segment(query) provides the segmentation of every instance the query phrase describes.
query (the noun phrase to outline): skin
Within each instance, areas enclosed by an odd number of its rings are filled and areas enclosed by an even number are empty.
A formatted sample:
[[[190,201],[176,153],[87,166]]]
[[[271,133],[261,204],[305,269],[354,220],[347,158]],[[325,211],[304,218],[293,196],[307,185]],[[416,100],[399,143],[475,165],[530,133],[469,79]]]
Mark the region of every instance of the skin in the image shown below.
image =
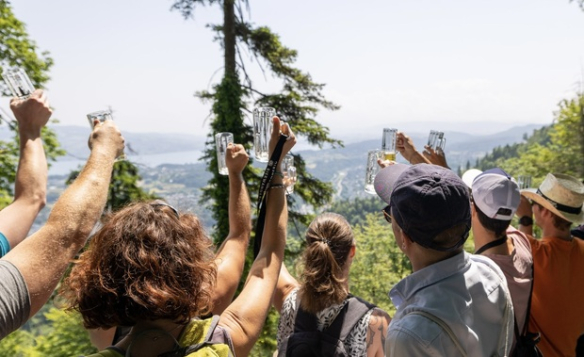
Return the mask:
[[[474,245],[475,251],[483,246],[488,243],[497,239],[497,238],[493,232],[486,229],[481,225],[474,203],[472,203],[471,206],[472,226],[472,230],[474,238]],[[509,238],[505,243],[485,250],[485,251],[480,254],[490,254],[507,255],[505,256],[511,255],[514,249],[513,240]]]
[[[114,161],[117,156],[123,152],[124,140],[113,122],[109,120],[103,123],[96,121],[94,129],[89,140],[91,154],[85,166],[78,177],[63,193],[55,204],[46,224],[38,231],[25,240],[6,255],[3,259],[12,263],[18,268],[27,284],[31,305],[30,318],[41,308],[51,295],[68,265],[85,243],[89,235],[100,216],[107,199],[107,193]]]
[[[403,132],[397,132],[397,138],[396,147],[402,156],[412,164],[427,163],[431,163],[426,157],[416,150],[412,139]]]
[[[45,126],[52,114],[46,94],[41,90],[37,90],[27,99],[13,98],[10,103],[11,109],[18,123],[18,130],[20,142],[20,149],[19,162],[16,175],[14,194],[14,201],[0,212],[0,230],[6,237],[12,249],[25,239],[37,215],[46,204],[47,164],[41,137],[41,128]]]
[[[269,190],[267,198],[268,209],[266,215],[263,238],[259,253],[252,265],[243,289],[239,295],[232,303],[228,305],[220,315],[219,325],[225,329],[231,337],[234,345],[234,353],[238,356],[247,356],[258,338],[266,318],[277,281],[282,262],[286,240],[287,220],[288,216],[286,204],[285,191],[283,187]],[[139,321],[132,329],[131,333],[116,346],[126,351],[132,341],[132,335],[136,335],[145,330],[155,328],[164,330],[178,339],[183,328],[169,320],[162,319],[154,321]],[[270,142],[270,152],[272,152],[281,132],[290,137],[283,146],[282,159],[295,144],[297,139],[286,124],[281,126],[279,118],[273,117],[273,130]],[[171,347],[164,346],[156,341],[142,340],[140,344],[132,348],[133,354],[143,356],[154,356]],[[275,175],[271,183],[275,185],[282,184],[282,177]],[[247,158],[234,158],[234,166],[242,165]],[[231,155],[237,156],[244,155],[240,148],[235,148]],[[281,161],[276,166],[280,170]]]
[[[372,312],[369,324],[366,340],[367,352],[367,356],[372,357],[384,357],[384,350],[385,338],[388,326],[391,320],[388,314],[382,310],[377,308]],[[301,286],[298,282],[288,271],[283,263],[274,295],[273,304],[280,314],[281,313],[284,302],[288,296],[292,291]],[[355,256],[356,248],[353,244],[350,250],[345,264],[343,268],[343,274],[345,289],[349,292],[349,274],[352,263]]]
[[[236,290],[242,276],[251,229],[251,207],[248,193],[242,173],[249,160],[249,156],[242,145],[229,144],[226,151],[226,165],[228,169],[230,190],[229,203],[229,222],[230,232],[217,251],[215,262],[217,266],[217,280],[213,295],[213,303],[214,307],[212,311],[213,315],[220,315],[232,301]],[[101,329],[88,330],[92,344],[101,350],[111,346],[115,333],[115,328]]]

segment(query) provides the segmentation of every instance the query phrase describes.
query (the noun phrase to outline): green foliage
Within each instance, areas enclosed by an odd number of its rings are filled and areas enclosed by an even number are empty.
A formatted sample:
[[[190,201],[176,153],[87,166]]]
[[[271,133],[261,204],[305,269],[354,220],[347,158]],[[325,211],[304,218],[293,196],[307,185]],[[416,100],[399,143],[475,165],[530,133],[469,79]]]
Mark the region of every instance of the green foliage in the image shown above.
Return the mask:
[[[30,355],[30,350],[34,344],[34,336],[29,332],[23,329],[21,329],[12,333],[3,339],[0,344],[0,357],[22,357]]]
[[[350,282],[351,292],[379,306],[393,316],[396,311],[388,296],[389,290],[402,279],[411,274],[411,264],[408,258],[398,247],[393,234],[391,226],[386,222],[382,215],[373,213],[366,215],[366,223],[354,226],[353,230],[357,243],[356,255],[350,270]]]
[[[0,72],[11,66],[20,66],[26,71],[36,88],[42,88],[49,78],[48,72],[53,63],[47,52],[42,52],[39,56],[37,45],[29,38],[24,24],[15,17],[8,1],[0,0]],[[14,134],[13,140],[7,141],[0,141],[0,209],[11,203],[13,193],[12,188],[18,163],[19,151],[17,124],[10,118],[0,114],[0,125],[7,125]],[[46,155],[49,162],[66,153],[60,147],[55,134],[51,129],[44,127],[42,133]],[[0,91],[2,96],[12,96],[4,81],[0,81]]]
[[[327,211],[337,213],[345,217],[351,226],[362,225],[367,224],[367,216],[373,213],[379,215],[381,218],[381,210],[386,204],[376,196],[372,196],[367,198],[356,198],[352,200],[347,200],[335,201]]]
[[[108,191],[108,197],[106,207],[111,211],[116,211],[131,202],[150,200],[159,198],[154,194],[145,192],[138,184],[141,179],[137,166],[127,160],[123,160],[115,162],[112,173],[112,177]],[[76,170],[71,172],[66,182],[67,185],[71,184],[77,177],[81,171]]]

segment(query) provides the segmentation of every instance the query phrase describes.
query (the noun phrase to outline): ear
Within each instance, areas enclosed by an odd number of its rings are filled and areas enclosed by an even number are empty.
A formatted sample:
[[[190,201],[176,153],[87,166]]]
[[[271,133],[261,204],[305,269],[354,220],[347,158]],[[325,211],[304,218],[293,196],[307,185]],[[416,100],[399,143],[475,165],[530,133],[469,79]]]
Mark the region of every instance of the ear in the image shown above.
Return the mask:
[[[356,251],[356,246],[354,245],[352,245],[349,252],[349,256],[351,259],[354,258]]]
[[[402,249],[407,252],[414,243],[406,233],[402,231],[401,233],[402,237]]]
[[[471,211],[471,215],[473,218],[476,214],[476,210],[474,202],[472,202],[470,203]]]

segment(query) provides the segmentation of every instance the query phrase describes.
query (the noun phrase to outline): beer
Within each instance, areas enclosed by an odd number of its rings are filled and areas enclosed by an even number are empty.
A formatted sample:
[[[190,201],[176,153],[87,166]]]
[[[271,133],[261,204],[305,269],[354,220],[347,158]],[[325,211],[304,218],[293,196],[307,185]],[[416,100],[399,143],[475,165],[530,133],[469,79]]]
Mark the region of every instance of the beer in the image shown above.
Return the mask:
[[[387,151],[388,152],[384,152],[384,159],[386,160],[395,161],[396,159],[396,154],[395,152],[391,152]]]

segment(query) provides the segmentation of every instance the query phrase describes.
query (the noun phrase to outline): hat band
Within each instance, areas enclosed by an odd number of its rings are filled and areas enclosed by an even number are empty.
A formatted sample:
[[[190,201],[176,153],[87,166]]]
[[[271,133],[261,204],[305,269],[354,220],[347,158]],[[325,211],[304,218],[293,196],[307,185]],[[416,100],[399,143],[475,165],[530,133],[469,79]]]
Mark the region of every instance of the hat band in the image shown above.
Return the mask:
[[[578,214],[582,211],[582,207],[573,207],[561,204],[549,198],[542,193],[538,188],[536,192],[536,193],[544,198],[548,201],[557,209],[563,212],[573,214]]]

